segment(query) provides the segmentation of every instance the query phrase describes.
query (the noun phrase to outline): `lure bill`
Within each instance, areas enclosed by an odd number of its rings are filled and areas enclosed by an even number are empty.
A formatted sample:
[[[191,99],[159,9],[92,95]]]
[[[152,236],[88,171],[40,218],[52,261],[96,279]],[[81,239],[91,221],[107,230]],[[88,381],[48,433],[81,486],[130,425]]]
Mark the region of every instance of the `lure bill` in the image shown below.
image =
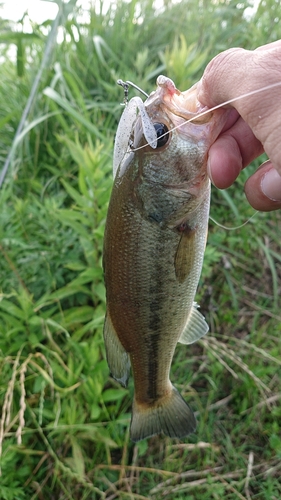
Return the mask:
[[[113,167],[114,183],[108,211],[105,233],[103,259],[107,304],[104,332],[107,359],[112,376],[126,387],[132,369],[135,389],[131,425],[131,440],[137,441],[153,435],[163,433],[171,437],[182,438],[195,430],[196,422],[193,412],[170,381],[170,368],[177,343],[192,344],[208,332],[208,326],[194,301],[202,266],[207,234],[210,199],[210,184],[206,168],[208,150],[224,126],[226,113],[220,109],[201,115],[202,107],[196,97],[196,85],[184,92],[180,92],[169,78],[159,75],[156,89],[144,102],[137,96],[129,101],[121,117],[116,135]]]

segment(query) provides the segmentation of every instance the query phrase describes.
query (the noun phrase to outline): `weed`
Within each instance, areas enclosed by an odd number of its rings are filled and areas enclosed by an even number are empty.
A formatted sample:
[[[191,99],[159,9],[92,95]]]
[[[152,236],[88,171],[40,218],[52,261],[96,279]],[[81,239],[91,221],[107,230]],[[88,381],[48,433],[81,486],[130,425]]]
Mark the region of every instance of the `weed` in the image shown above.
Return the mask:
[[[280,354],[281,350],[280,331],[280,213],[258,214],[246,225],[235,231],[228,231],[211,224],[198,300],[210,326],[210,334],[195,345],[177,347],[171,374],[172,380],[196,412],[198,426],[197,433],[180,442],[159,436],[134,444],[129,441],[132,383],[126,391],[110,378],[102,338],[105,304],[102,265],[103,232],[112,182],[111,171],[113,140],[123,98],[115,79],[131,80],[148,92],[154,88],[157,75],[163,73],[175,79],[177,86],[183,90],[199,79],[207,62],[219,51],[237,45],[251,48],[281,37],[276,1],[260,2],[256,14],[247,15],[248,2],[165,1],[162,9],[151,0],[127,3],[120,0],[106,8],[103,2],[96,3],[85,21],[79,21],[80,7],[67,19],[63,28],[63,41],[54,49],[53,62],[40,81],[38,94],[24,128],[0,196],[0,396],[2,411],[0,421],[0,499],[127,499],[268,499],[273,500],[281,497],[280,468]],[[39,65],[44,46],[47,23],[34,27],[32,37],[21,37],[21,58],[17,67],[2,51],[0,102],[0,161],[4,164]],[[258,167],[255,163],[242,173],[235,185],[226,192],[213,189],[211,215],[225,226],[239,226],[253,214],[242,191],[246,176]],[[13,32],[4,41],[14,40],[15,32],[6,22],[4,30]]]

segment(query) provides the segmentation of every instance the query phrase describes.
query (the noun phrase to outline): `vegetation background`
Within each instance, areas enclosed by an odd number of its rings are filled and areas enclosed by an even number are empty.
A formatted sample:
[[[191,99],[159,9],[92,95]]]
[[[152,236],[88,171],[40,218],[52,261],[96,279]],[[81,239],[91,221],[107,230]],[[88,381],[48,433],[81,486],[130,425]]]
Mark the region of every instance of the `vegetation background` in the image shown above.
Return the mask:
[[[0,89],[0,161],[3,166],[12,145],[12,160],[0,193],[0,398],[2,411],[0,422],[0,453],[1,459],[0,500],[162,499],[273,500],[281,498],[281,384],[280,380],[281,348],[280,280],[281,276],[280,213],[259,213],[240,229],[228,231],[211,223],[204,267],[197,298],[210,326],[210,333],[194,346],[177,348],[172,369],[172,380],[194,409],[198,419],[198,432],[182,441],[157,436],[133,445],[128,434],[133,388],[123,389],[109,377],[102,338],[105,298],[101,263],[104,226],[112,182],[111,170],[114,135],[121,112],[122,89],[116,85],[117,78],[132,80],[147,92],[154,90],[157,74],[165,74],[174,80],[178,88],[185,90],[200,78],[208,61],[220,51],[237,45],[249,49],[281,38],[280,0],[262,0],[251,10],[251,1],[215,0],[164,0],[162,7],[151,0],[107,2],[93,1],[91,10],[85,13],[72,2],[63,8],[60,31],[61,42],[53,46],[51,58],[41,76],[38,89],[20,136],[13,142],[18,125],[42,60],[52,23],[32,24],[32,32],[24,32],[24,18],[15,23],[0,19],[1,80]],[[239,226],[253,214],[242,193],[245,180],[261,159],[243,172],[233,188],[222,192],[212,189],[211,216],[228,227]],[[17,48],[16,62],[10,59],[9,49],[12,44]]]

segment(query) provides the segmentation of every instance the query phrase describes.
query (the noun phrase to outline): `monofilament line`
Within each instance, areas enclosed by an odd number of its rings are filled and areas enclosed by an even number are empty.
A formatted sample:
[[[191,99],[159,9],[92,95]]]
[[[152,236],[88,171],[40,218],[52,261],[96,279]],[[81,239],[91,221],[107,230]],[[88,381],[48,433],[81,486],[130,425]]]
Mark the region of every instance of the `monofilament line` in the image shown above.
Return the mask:
[[[269,90],[276,87],[281,86],[281,82],[276,82],[278,83],[271,84],[263,87],[246,93],[242,95],[228,100],[211,108],[209,108],[195,116],[185,121],[181,124],[173,128],[167,132],[163,134],[157,138],[158,140],[170,133],[186,124],[198,119],[199,118],[206,115],[211,112],[222,107],[223,107],[236,101],[264,91]],[[125,152],[125,154],[131,152],[135,152],[151,144],[147,143],[135,149],[130,149]]]

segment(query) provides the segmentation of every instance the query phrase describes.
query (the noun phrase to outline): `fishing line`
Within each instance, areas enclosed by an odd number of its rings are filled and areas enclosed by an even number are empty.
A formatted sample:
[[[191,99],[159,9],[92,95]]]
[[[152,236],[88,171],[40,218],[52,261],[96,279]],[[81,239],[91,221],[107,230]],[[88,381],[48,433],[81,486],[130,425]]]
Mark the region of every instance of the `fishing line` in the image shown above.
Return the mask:
[[[167,132],[158,137],[158,140],[184,125],[189,123],[201,117],[206,115],[211,112],[224,106],[232,103],[236,101],[267,90],[280,86],[281,82],[276,82],[278,83],[271,84],[255,90],[248,92],[247,93],[237,97],[235,97],[213,107],[214,108],[209,108],[195,116],[187,120],[181,124],[173,128]],[[151,144],[152,143],[147,143],[135,149],[131,149],[124,154],[131,152],[135,152]]]
[[[222,228],[229,231],[236,230],[241,228],[248,224],[256,215],[258,212],[259,211],[255,211],[253,215],[246,220],[245,222],[238,226],[232,227],[228,227],[221,224],[213,218],[214,217],[209,216],[209,219],[214,223],[221,228]]]
[[[224,106],[232,103],[237,100],[242,99],[273,88],[280,86],[281,82],[277,82],[249,92],[238,97],[233,98],[226,101],[213,107],[214,108],[209,108],[195,116],[187,120],[183,123],[173,128],[167,132],[158,137],[158,140],[181,127],[186,124],[191,122],[201,117],[206,115],[211,112]],[[237,230],[243,227],[249,223],[256,215],[259,211],[255,211],[253,215],[246,220],[245,222],[238,226],[232,227],[228,227],[220,223],[210,216],[209,217],[210,220],[219,227],[228,231]],[[118,84],[123,86],[125,92],[125,86],[131,85],[148,97],[148,95],[133,83],[128,81],[124,82],[122,80],[118,80]],[[152,143],[146,143],[146,144],[134,149],[130,148],[123,155],[140,150],[151,144]]]

